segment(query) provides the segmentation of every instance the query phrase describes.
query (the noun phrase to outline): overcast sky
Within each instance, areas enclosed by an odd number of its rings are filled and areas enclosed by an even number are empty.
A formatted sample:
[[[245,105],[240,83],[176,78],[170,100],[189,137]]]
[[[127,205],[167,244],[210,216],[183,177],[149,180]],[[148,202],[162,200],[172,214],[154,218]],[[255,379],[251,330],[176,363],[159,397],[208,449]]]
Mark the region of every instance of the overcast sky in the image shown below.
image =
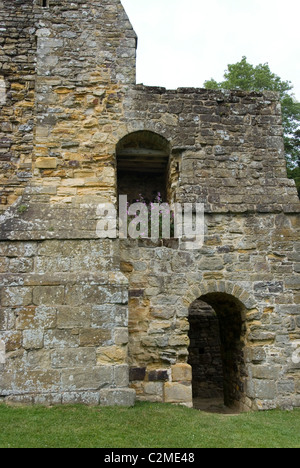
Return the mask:
[[[292,80],[296,97],[300,102],[300,0],[125,0],[121,0],[139,39],[137,69],[137,82],[155,86],[163,86],[169,89],[188,86],[202,87],[205,80],[212,78],[221,81],[227,64],[239,62],[244,54],[248,61],[254,65],[268,62],[272,72],[278,74],[282,80]]]

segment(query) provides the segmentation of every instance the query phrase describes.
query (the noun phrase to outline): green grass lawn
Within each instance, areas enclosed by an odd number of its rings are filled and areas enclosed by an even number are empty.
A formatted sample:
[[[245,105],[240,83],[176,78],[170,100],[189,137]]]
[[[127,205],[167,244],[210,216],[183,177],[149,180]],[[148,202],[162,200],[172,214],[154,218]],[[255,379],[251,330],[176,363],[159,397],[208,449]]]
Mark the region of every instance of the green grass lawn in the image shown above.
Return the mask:
[[[300,409],[292,412],[276,411],[230,415],[209,414],[178,406],[144,403],[139,403],[133,408],[111,408],[72,406],[47,408],[41,407],[10,407],[0,404],[0,448],[41,448],[45,447],[56,448],[180,448],[247,448],[300,448]]]

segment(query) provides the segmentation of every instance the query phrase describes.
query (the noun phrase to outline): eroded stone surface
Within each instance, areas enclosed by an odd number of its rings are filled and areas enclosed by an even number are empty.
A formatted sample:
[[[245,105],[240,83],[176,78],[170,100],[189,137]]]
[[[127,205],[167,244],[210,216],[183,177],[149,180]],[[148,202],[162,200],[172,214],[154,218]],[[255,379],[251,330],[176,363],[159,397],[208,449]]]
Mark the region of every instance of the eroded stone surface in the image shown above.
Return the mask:
[[[292,408],[300,405],[299,364],[297,351],[300,341],[299,294],[299,202],[293,181],[287,179],[282,134],[281,109],[275,93],[253,93],[185,88],[172,91],[135,84],[136,36],[119,1],[50,0],[50,8],[42,8],[38,0],[15,1],[1,0],[0,5],[1,29],[0,34],[0,208],[0,398],[21,403],[54,404],[75,402],[89,404],[134,404],[135,393],[138,399],[192,405],[192,376],[189,364],[189,310],[192,303],[201,297],[211,301],[211,307],[220,308],[220,297],[231,297],[229,303],[239,302],[242,349],[239,370],[229,379],[239,387],[236,392],[242,409]],[[156,167],[168,157],[167,181],[161,192],[171,201],[204,203],[206,231],[204,246],[198,251],[185,251],[176,239],[166,241],[99,239],[96,234],[98,203],[117,201],[118,164],[129,148],[131,158],[139,148],[139,163],[151,160]],[[159,183],[166,178],[149,176],[144,178],[146,194]],[[122,180],[122,188],[132,194],[136,178],[129,173]]]

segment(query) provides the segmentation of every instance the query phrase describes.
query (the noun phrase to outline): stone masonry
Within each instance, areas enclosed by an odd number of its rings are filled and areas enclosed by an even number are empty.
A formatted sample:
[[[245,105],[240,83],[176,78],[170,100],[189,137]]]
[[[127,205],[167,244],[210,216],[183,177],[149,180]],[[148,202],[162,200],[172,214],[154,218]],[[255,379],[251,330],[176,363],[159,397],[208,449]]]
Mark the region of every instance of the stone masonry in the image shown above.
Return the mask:
[[[135,399],[191,405],[200,387],[207,397],[223,391],[226,405],[239,405],[241,410],[300,407],[300,263],[299,218],[300,206],[294,182],[287,179],[283,142],[281,112],[278,96],[274,93],[248,93],[240,91],[214,91],[190,88],[171,90],[135,85],[135,70],[137,37],[119,0],[48,0],[0,0],[0,399],[9,402],[49,404],[74,403],[133,406]],[[205,204],[205,243],[200,250],[185,250],[178,239],[163,240],[99,239],[96,233],[99,204],[106,202],[117,204],[117,195],[126,190],[132,199],[139,194],[141,185],[146,195],[159,192],[170,202],[200,202]],[[205,356],[208,343],[214,343]]]

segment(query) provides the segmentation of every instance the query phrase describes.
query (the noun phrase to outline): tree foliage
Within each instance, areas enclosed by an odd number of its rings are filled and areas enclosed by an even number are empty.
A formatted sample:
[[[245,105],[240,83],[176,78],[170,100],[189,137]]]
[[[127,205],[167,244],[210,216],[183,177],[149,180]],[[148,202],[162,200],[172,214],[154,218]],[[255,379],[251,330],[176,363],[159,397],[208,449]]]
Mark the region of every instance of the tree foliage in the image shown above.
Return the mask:
[[[295,179],[299,194],[300,192],[300,103],[296,101],[295,97],[292,93],[293,86],[290,81],[284,81],[270,70],[268,63],[262,64],[255,66],[247,62],[247,58],[244,56],[241,61],[235,64],[229,64],[227,69],[224,74],[224,81],[218,82],[213,79],[209,80],[204,83],[205,88],[210,89],[239,89],[247,91],[254,91],[261,92],[268,90],[269,91],[279,92],[282,110],[285,150],[289,177]]]

